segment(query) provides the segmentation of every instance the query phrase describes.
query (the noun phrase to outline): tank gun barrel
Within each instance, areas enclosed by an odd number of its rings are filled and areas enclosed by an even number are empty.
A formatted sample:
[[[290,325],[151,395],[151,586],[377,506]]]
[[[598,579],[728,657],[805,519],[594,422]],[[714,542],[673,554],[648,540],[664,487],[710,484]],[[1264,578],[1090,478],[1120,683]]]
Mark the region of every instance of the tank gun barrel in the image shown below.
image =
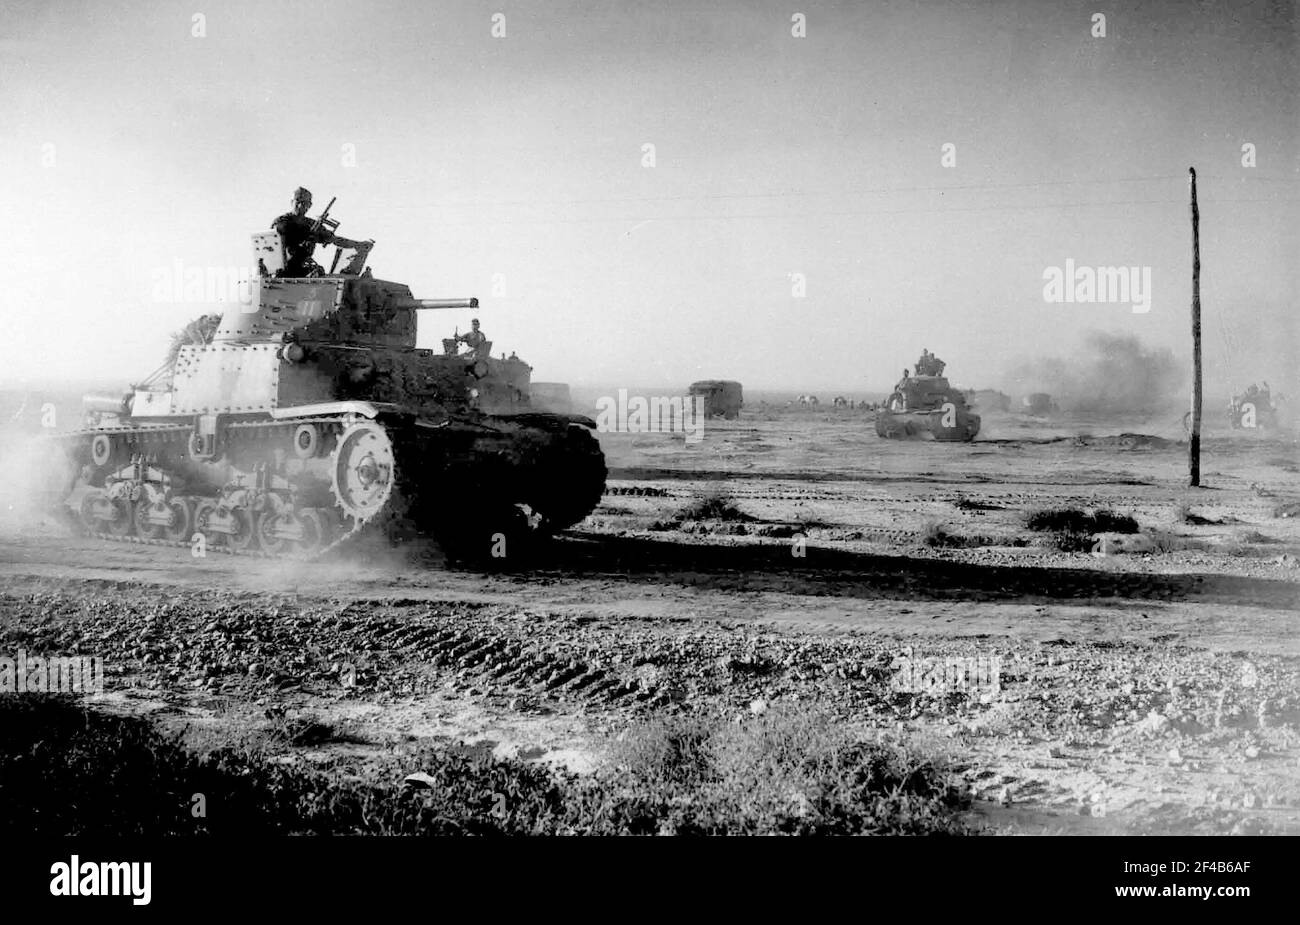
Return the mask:
[[[479,302],[476,296],[464,299],[417,299],[409,303],[410,307],[422,309],[446,309],[479,308]]]

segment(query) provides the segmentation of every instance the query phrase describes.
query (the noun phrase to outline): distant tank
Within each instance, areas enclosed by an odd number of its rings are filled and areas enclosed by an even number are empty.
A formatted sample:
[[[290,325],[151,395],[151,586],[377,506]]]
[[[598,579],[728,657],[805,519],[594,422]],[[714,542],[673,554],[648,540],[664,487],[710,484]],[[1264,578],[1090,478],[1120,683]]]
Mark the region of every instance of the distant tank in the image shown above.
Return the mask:
[[[1228,413],[1230,426],[1234,429],[1276,430],[1278,426],[1279,410],[1266,381],[1262,388],[1254,383],[1244,392],[1232,398]]]
[[[924,350],[915,367],[915,375],[909,376],[906,372],[876,416],[876,431],[879,436],[890,439],[932,439],[948,442],[973,440],[980,428],[981,417],[969,409],[964,392],[950,386],[948,380],[942,375],[945,363]]]
[[[477,307],[477,299],[416,300],[407,285],[376,279],[364,264],[372,243],[357,249],[343,271],[284,278],[284,247],[277,232],[254,234],[254,264],[260,267],[245,300],[205,334],[175,349],[172,360],[143,383],[119,395],[86,396],[87,426],[55,437],[79,475],[71,490],[84,528],[101,538],[216,547],[234,552],[315,557],[367,532],[397,540],[413,534],[430,534],[455,557],[510,554],[502,539],[550,533],[580,522],[600,502],[607,469],[589,417],[535,411],[530,405],[530,366],[517,358],[494,359],[485,340],[461,355],[457,337],[443,341],[443,353],[415,347],[418,310]]]
[[[727,419],[736,419],[743,404],[742,386],[740,382],[725,380],[703,380],[692,383],[689,388],[689,396],[694,397],[704,397],[704,413],[706,417],[721,416]]]
[[[1059,413],[1059,407],[1049,393],[1033,393],[1022,397],[1021,404],[1021,409],[1023,413],[1035,416],[1046,416]]]
[[[572,412],[572,399],[568,383],[532,382],[530,394],[532,407],[536,410],[567,414]]]

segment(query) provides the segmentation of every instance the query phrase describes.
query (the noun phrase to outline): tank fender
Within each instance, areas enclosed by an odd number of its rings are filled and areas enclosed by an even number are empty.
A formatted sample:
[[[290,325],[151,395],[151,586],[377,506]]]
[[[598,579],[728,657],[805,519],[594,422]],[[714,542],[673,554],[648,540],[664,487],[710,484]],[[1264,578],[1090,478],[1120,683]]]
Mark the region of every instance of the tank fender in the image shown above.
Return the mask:
[[[518,414],[499,414],[489,416],[494,419],[507,421],[527,426],[552,427],[563,425],[576,425],[595,430],[597,425],[594,419],[583,415],[543,412],[527,412]]]

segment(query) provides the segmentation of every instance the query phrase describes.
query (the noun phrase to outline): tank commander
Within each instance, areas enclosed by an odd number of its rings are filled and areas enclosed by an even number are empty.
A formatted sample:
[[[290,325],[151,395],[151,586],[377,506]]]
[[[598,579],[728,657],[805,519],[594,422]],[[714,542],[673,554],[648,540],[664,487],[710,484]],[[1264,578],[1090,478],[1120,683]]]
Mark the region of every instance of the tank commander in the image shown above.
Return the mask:
[[[273,220],[272,227],[280,235],[285,253],[285,267],[275,275],[282,277],[307,277],[324,275],[324,271],[313,259],[314,249],[317,244],[336,245],[341,247],[368,250],[373,241],[359,242],[336,235],[320,221],[311,219],[306,214],[312,203],[312,194],[304,188],[300,187],[293,192],[292,211]]]
[[[479,357],[480,353],[487,341],[486,335],[481,331],[479,319],[476,318],[471,321],[472,326],[472,330],[463,335],[457,335],[456,340],[464,343],[470,348],[469,355],[475,358]]]

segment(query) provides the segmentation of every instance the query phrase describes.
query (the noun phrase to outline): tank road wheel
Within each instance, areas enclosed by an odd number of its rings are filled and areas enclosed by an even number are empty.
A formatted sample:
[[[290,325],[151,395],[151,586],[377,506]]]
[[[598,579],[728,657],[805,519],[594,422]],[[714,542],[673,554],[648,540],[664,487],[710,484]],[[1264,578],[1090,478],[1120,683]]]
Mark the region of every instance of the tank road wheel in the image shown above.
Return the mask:
[[[231,508],[229,512],[235,526],[235,532],[226,536],[228,544],[232,548],[241,551],[256,548],[258,538],[258,530],[252,513],[244,508]]]
[[[343,514],[361,522],[368,521],[382,510],[392,494],[395,477],[395,457],[393,445],[388,435],[380,425],[366,422],[353,426],[340,436],[331,460],[331,473],[333,494]]]
[[[220,545],[225,539],[225,535],[209,531],[209,522],[211,517],[217,509],[217,503],[210,499],[202,499],[196,503],[193,513],[193,527],[194,531],[203,535],[208,546]]]
[[[164,527],[150,522],[150,516],[154,506],[142,499],[133,505],[134,510],[135,530],[138,535],[145,539],[161,539],[164,532]]]
[[[188,543],[191,539],[192,513],[189,503],[183,498],[175,497],[165,503],[170,515],[170,521],[168,525],[162,528],[164,537],[174,542],[184,542]]]
[[[113,519],[104,523],[107,532],[116,537],[126,537],[132,535],[136,520],[138,504],[115,499],[110,502],[113,508]]]
[[[299,512],[299,519],[302,531],[302,537],[297,543],[297,551],[303,554],[313,554],[323,549],[328,541],[329,532],[326,521],[319,510],[312,508],[307,508]]]
[[[280,524],[281,516],[271,509],[262,513],[257,519],[257,532],[261,547],[266,552],[273,555],[277,555],[283,552],[290,541],[275,534]]]
[[[94,503],[99,496],[97,492],[89,491],[83,495],[79,509],[79,514],[82,525],[89,531],[95,532],[99,532],[99,525],[98,521],[94,516]]]

